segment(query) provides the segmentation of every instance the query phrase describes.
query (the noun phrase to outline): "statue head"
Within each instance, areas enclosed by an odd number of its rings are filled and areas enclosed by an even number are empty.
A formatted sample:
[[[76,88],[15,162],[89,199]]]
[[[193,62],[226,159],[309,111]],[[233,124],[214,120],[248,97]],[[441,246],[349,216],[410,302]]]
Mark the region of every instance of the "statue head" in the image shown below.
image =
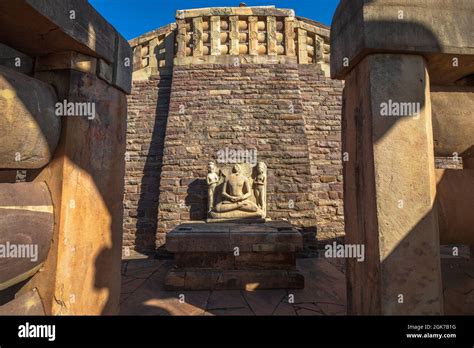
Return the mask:
[[[266,164],[263,162],[258,162],[257,167],[257,172],[260,174],[264,174],[266,170]]]
[[[216,167],[215,162],[212,161],[208,163],[208,173],[212,173],[216,172],[217,168]]]
[[[236,174],[240,174],[241,170],[241,166],[239,164],[235,164],[233,167],[232,172]]]

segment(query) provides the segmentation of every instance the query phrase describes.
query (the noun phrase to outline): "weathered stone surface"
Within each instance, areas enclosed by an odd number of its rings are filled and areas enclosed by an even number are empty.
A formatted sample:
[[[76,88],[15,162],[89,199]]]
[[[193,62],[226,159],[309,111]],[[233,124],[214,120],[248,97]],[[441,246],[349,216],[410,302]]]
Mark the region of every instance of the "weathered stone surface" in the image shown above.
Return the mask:
[[[328,262],[330,261],[320,257],[316,258],[311,258],[297,259],[297,264],[298,268],[305,278],[305,289],[297,289],[289,291],[289,294],[293,295],[294,304],[315,303],[329,303],[345,305],[347,300],[346,281],[345,275]]]
[[[73,51],[90,56],[99,57],[114,65],[114,78],[112,83],[126,93],[130,93],[131,83],[131,72],[132,60],[131,49],[127,42],[89,3],[71,0],[49,0],[40,2],[28,0],[8,0],[0,3],[0,22],[8,29],[0,32],[0,41],[26,54],[38,56],[69,51]],[[129,58],[129,62],[124,66],[124,58]]]
[[[470,213],[474,191],[474,170],[436,170],[437,190],[437,201],[440,239],[441,244],[461,244],[474,245],[474,235],[472,227],[474,223],[474,214]]]
[[[435,155],[443,157],[461,157],[464,159],[474,158],[474,140],[472,136],[474,132],[474,121],[472,117],[472,110],[474,110],[474,87],[450,86],[433,86],[430,94],[431,98],[433,118],[434,147]]]
[[[17,316],[40,316],[45,315],[45,313],[41,299],[36,289],[34,289],[23,295],[18,297],[4,305],[0,306],[0,315]]]
[[[35,67],[35,71],[45,71],[56,70],[71,69],[88,73],[96,74],[97,66],[97,59],[93,57],[71,51],[67,51],[69,52],[64,52],[51,54],[43,56],[37,58]]]
[[[288,18],[285,18],[285,50],[287,55],[290,56],[294,56],[296,55],[295,48],[295,26],[294,19],[290,17],[286,17]]]
[[[26,74],[31,74],[33,71],[34,60],[33,58],[6,45],[0,43],[0,65],[4,66],[19,72]]]
[[[97,62],[97,76],[105,81],[109,83],[112,83],[113,77],[113,66],[102,59],[98,59]]]
[[[12,43],[12,47],[16,47],[26,53],[41,54],[71,50],[90,55],[96,53],[110,62],[114,62],[115,29],[86,2],[79,2],[71,0],[63,1],[50,0],[41,2],[25,0],[19,1],[3,1],[1,7],[2,23],[10,29],[3,32],[1,37],[3,42]],[[16,19],[21,12],[21,20]],[[72,20],[70,16],[75,16]]]
[[[170,265],[165,261],[158,269],[150,271],[146,280],[136,289],[132,293],[126,294],[122,294],[122,298],[120,312],[121,315],[176,315],[180,316],[187,315],[204,315],[210,292],[208,291],[194,291],[186,292],[164,291],[164,277]],[[126,276],[133,276],[134,272],[127,271]]]
[[[201,290],[208,289],[242,289],[253,290],[257,288],[299,288],[303,286],[305,280],[296,269],[295,251],[302,248],[302,235],[288,223],[282,223],[248,224],[185,224],[181,225],[167,235],[167,250],[176,254],[175,267],[170,273],[166,281],[167,289]]]
[[[176,18],[181,19],[198,17],[207,16],[287,16],[294,17],[294,11],[290,9],[278,9],[273,6],[261,6],[257,7],[222,7],[204,8],[198,9],[178,10],[176,13]]]
[[[238,27],[239,21],[239,17],[234,15],[233,16],[229,16],[230,26],[230,30],[229,34],[230,40],[229,51],[229,55],[239,55],[239,25]]]
[[[277,53],[277,41],[276,34],[277,36],[276,21],[276,17],[272,16],[268,16],[267,19],[267,54],[270,55],[276,55]]]
[[[125,193],[124,200],[124,248],[131,250],[135,249],[140,252],[145,253],[153,252],[155,248],[158,206],[160,182],[160,178],[162,167],[164,140],[168,115],[170,90],[171,86],[171,75],[159,75],[148,81],[135,82],[132,94],[128,99],[128,112],[126,162]],[[168,203],[168,207],[163,206],[163,210],[177,212],[178,204]],[[159,235],[164,237],[164,232]],[[170,181],[174,184],[174,180]]]
[[[443,282],[444,308],[445,315],[467,315],[471,316],[474,312],[474,259],[472,258],[455,257],[445,258],[441,259]]]
[[[64,117],[63,122],[63,133],[66,139],[61,142],[52,162],[38,174],[30,173],[29,180],[48,183],[55,211],[55,229],[53,237],[53,247],[43,267],[45,271],[37,273],[24,290],[36,287],[42,296],[47,314],[59,315],[66,314],[118,314],[120,290],[120,267],[123,220],[123,187],[126,114],[126,99],[124,93],[113,87],[95,76],[71,70],[66,71],[41,73],[42,78],[48,78],[69,101],[81,101],[95,102],[96,114],[93,120],[82,117]]]
[[[234,253],[235,248],[239,248],[239,252],[293,252],[302,248],[302,238],[300,233],[289,224],[287,223],[285,227],[273,227],[269,221],[268,223],[251,225],[226,223],[212,224],[193,223],[183,224],[179,226],[167,235],[166,247],[168,251],[177,253],[184,252],[223,252]],[[285,246],[264,249],[266,245],[281,245]]]
[[[130,91],[132,57],[129,45],[87,2],[74,0],[14,1],[7,0],[0,3],[0,41],[16,52],[0,52],[0,65],[11,66],[11,70],[0,67],[0,107],[2,115],[0,136],[4,142],[0,156],[1,168],[35,169],[17,171],[14,185],[0,187],[0,224],[5,223],[0,232],[2,242],[30,244],[39,249],[27,266],[21,264],[21,257],[14,259],[2,256],[1,277],[17,276],[11,279],[0,279],[1,287],[10,285],[31,276],[29,280],[3,291],[1,301],[15,299],[0,310],[12,314],[118,314],[120,287],[120,263],[122,228],[122,208],[125,139],[126,100],[123,91]],[[87,103],[95,110],[90,119],[56,114],[55,110],[57,100],[63,101]],[[107,70],[96,67],[98,58],[108,66]],[[28,65],[34,58],[36,71],[30,70]],[[19,73],[34,74],[34,79]],[[70,116],[79,116],[80,112],[72,112]]]
[[[436,190],[428,75],[425,62],[422,56],[376,54],[366,57],[347,77],[344,91],[345,107],[343,114],[343,151],[347,151],[349,160],[344,163],[344,183],[346,244],[365,244],[365,262],[358,262],[352,258],[348,260],[348,311],[354,314],[441,314],[443,310],[439,253],[439,236],[436,207],[434,203]],[[421,104],[419,114],[405,117],[382,116],[382,104],[390,99],[399,102],[413,102]],[[399,295],[403,296],[402,304]]]
[[[430,60],[436,61],[439,56],[446,55],[455,55],[467,59],[467,63],[454,69],[448,58],[445,62],[444,66],[437,64],[438,69],[429,69],[432,81],[443,76],[447,70],[451,72],[451,83],[472,73],[474,66],[474,37],[470,34],[472,30],[472,16],[474,9],[472,1],[468,0],[436,0],[432,1],[418,0],[398,0],[394,1],[378,0],[342,0],[339,5],[333,18],[331,29],[331,76],[335,78],[342,78],[362,60],[366,55],[376,52],[407,52],[423,54]],[[447,26],[451,30],[444,30]]]
[[[296,262],[294,253],[273,253],[269,252],[265,253],[255,253],[243,252],[238,256],[236,256],[232,253],[210,253],[206,252],[200,253],[186,252],[188,253],[180,253],[175,255],[175,264],[179,269],[188,268],[195,268],[240,269],[295,269]]]
[[[221,30],[220,21],[220,17],[218,16],[211,16],[210,19],[211,25],[211,29],[210,33],[211,37],[210,39],[211,43],[211,55],[220,55],[221,49],[221,43],[220,34]]]
[[[287,294],[285,290],[262,290],[260,291],[244,292],[243,295],[245,299],[252,311],[256,315],[274,315],[280,303],[281,303],[287,299]]]
[[[308,54],[306,45],[304,45],[298,44],[298,59],[299,63],[303,64],[307,64],[308,62]],[[307,42],[307,31],[304,30],[300,28],[299,27],[297,31],[298,35],[298,43],[303,42],[303,43]]]
[[[214,270],[198,270],[186,271],[184,276],[182,272],[170,271],[165,281],[165,287],[169,290],[242,290],[253,291],[259,289],[277,289],[294,288],[299,289],[304,287],[304,278],[299,272],[290,272],[283,270],[224,270],[220,271]],[[184,279],[184,288],[174,286],[183,282],[174,280],[180,278]],[[173,282],[168,282],[169,277],[173,279]]]
[[[47,186],[44,182],[32,183],[0,184],[0,290],[3,290],[24,280],[34,275],[45,260],[50,249],[54,225],[54,212],[50,194]]]
[[[323,315],[323,307],[328,313],[341,314],[341,309],[345,307],[345,279],[343,274],[325,260],[318,258],[298,259],[301,272],[308,281],[304,289],[274,290],[263,290],[255,289],[251,291],[237,290],[189,291],[167,291],[163,289],[165,282],[165,276],[171,268],[171,263],[167,261],[134,260],[135,267],[130,270],[130,264],[124,268],[122,280],[122,289],[128,289],[131,285],[129,279],[136,274],[135,269],[140,271],[139,276],[145,276],[148,270],[147,280],[132,292],[122,291],[121,314],[136,315],[279,315],[296,315],[296,309],[300,312],[307,309],[311,315]],[[159,268],[149,266],[150,262],[162,264]],[[184,283],[184,276],[176,272],[178,276]],[[257,285],[253,284],[253,289]]]
[[[38,80],[4,67],[0,66],[0,108],[1,112],[0,137],[2,144],[0,151],[0,168],[30,169],[44,167],[52,158],[60,136],[60,120],[55,114],[55,105],[57,98],[52,87]]]
[[[132,66],[133,57],[132,50],[130,46],[126,40],[117,32],[115,32],[115,50],[113,64],[113,86],[115,86],[127,94],[130,94],[131,90],[132,82]]]
[[[218,169],[215,162],[210,162],[208,166],[207,182],[208,188],[208,217],[207,222],[222,221],[237,222],[240,220],[244,222],[250,219],[264,219],[266,216],[267,204],[267,165],[263,162],[259,162],[254,168],[248,163],[236,164],[231,167]]]
[[[319,39],[312,44],[311,49],[316,52],[316,43],[322,42],[321,47],[328,47],[318,60],[299,60],[300,64],[315,64],[325,72],[329,70],[329,28],[317,22],[301,17],[295,17],[293,11],[264,7],[243,8],[239,7],[218,8],[183,10],[177,12],[176,21],[178,28],[176,41],[177,45],[176,59],[163,61],[160,67],[171,67],[175,65],[218,64],[234,65],[254,63],[279,64],[294,63],[298,62],[295,52],[295,46],[297,39],[294,34],[295,28],[301,28],[301,31]],[[161,39],[164,32],[171,32],[174,23],[143,35],[130,41],[135,53],[134,78],[144,78],[157,73],[154,65],[159,54],[155,48],[155,42]],[[305,49],[309,47],[305,40],[300,46]],[[166,49],[166,55],[170,52],[174,57],[174,49]]]

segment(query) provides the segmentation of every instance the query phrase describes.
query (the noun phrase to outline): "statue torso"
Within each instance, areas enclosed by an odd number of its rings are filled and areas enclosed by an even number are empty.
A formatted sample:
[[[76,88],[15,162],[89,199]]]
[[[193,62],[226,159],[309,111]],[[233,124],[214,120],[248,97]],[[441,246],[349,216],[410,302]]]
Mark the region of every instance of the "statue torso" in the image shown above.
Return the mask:
[[[228,181],[227,189],[227,193],[233,196],[240,196],[244,194],[243,189],[244,183],[245,183],[247,179],[243,175],[239,174],[233,174],[229,176]]]

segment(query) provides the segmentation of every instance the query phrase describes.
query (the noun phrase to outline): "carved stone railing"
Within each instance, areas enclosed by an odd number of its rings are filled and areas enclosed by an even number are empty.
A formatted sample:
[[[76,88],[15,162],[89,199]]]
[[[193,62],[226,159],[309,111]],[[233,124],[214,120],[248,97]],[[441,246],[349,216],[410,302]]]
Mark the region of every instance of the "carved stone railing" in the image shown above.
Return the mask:
[[[172,23],[134,39],[129,42],[133,50],[133,70],[134,79],[139,78],[139,75],[146,77],[153,74],[157,74],[160,70],[169,68],[173,66],[173,62],[175,55],[175,46],[176,24]]]
[[[329,69],[329,28],[305,18],[295,17],[294,10],[269,7],[220,7],[177,11],[176,22],[130,41],[131,45],[134,49],[134,72],[145,69],[145,75],[153,74],[174,65],[204,64],[208,63],[233,64],[237,62],[260,63],[284,63],[319,64],[326,73]]]

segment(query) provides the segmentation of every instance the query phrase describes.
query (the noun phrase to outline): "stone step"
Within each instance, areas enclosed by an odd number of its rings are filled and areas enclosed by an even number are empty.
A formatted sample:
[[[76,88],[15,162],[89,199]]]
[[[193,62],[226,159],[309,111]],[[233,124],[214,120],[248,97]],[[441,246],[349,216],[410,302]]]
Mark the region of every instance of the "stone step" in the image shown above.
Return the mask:
[[[250,291],[264,289],[300,289],[304,288],[304,276],[297,271],[275,270],[226,270],[209,269],[205,270],[170,271],[165,278],[165,286],[166,290],[245,290]]]

